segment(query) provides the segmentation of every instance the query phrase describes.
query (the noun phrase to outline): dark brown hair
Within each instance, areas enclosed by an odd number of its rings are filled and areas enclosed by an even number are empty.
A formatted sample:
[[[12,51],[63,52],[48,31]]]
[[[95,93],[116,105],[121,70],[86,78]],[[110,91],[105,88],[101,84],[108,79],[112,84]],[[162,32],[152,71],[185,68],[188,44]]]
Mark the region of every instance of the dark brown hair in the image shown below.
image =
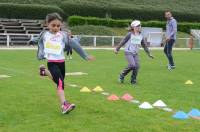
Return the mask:
[[[54,13],[47,14],[45,21],[47,23],[49,23],[54,20],[58,20],[62,22],[63,22],[63,20],[61,16],[57,13],[56,12]]]
[[[169,13],[171,14],[173,13],[169,10],[166,10],[165,13]]]

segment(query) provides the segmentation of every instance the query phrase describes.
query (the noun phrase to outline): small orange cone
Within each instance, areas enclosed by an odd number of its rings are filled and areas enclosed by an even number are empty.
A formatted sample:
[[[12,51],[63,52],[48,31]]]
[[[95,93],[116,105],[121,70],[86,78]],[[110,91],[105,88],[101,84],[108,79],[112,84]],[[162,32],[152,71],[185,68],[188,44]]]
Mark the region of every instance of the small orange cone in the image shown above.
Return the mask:
[[[126,101],[130,101],[134,99],[133,98],[130,94],[127,93],[125,94],[120,98]]]
[[[109,101],[115,101],[119,100],[119,97],[117,95],[113,94],[111,95],[107,98]]]

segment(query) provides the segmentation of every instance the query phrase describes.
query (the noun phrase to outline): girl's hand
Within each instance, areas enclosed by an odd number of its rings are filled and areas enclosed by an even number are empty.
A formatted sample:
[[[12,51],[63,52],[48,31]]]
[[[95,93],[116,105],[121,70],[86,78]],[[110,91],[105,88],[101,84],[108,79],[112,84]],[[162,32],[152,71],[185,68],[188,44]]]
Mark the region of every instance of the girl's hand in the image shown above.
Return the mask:
[[[118,54],[119,50],[118,52],[115,48],[114,51],[115,52],[113,53]]]
[[[150,54],[148,56],[152,59],[154,59],[154,56]]]
[[[169,42],[170,38],[166,37],[166,42]]]
[[[94,61],[96,58],[93,56],[88,56],[87,60],[90,61]]]

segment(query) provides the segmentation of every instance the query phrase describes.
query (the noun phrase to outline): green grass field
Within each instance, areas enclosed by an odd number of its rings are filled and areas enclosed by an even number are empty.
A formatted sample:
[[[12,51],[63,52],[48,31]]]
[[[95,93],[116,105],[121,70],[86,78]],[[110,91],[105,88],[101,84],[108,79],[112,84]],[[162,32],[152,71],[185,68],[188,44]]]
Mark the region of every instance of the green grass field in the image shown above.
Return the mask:
[[[36,51],[31,51],[16,50],[12,51],[4,50],[0,50],[0,74],[13,76],[9,78],[0,79],[0,132],[70,132],[146,132],[196,132],[200,131],[200,120],[189,119],[185,120],[178,120],[171,117],[174,114],[157,109],[147,110],[138,109],[138,105],[123,101],[109,102],[106,97],[98,93],[80,93],[79,88],[65,87],[65,93],[68,99],[77,105],[76,109],[68,115],[62,115],[56,94],[55,85],[49,79],[41,78],[38,74],[38,68],[40,64],[45,64],[45,61],[37,61],[35,57]],[[70,76],[66,78],[65,83],[70,83],[93,88],[98,85],[102,86],[106,92],[113,93],[120,96],[128,92],[141,102],[146,101],[152,103],[161,98],[168,106],[176,111],[181,110],[187,112],[194,108],[200,109],[200,85],[199,81],[200,69],[200,64],[199,60],[200,56],[200,51],[174,51],[174,55],[177,68],[173,71],[168,71],[165,66],[160,66],[160,59],[164,65],[167,64],[165,57],[161,51],[151,51],[156,58],[152,60],[147,57],[142,50],[140,54],[141,67],[138,78],[138,83],[135,87],[130,85],[128,75],[124,84],[119,84],[117,80],[119,72],[127,65],[122,51],[119,55],[114,55],[112,51],[99,50],[91,51],[87,51],[96,57],[96,61],[92,62],[87,62],[83,60],[76,54],[73,55],[73,60],[66,62],[66,68],[68,72],[77,72],[79,71],[88,73],[88,75],[78,76]],[[185,81],[191,79],[195,85],[184,85]]]

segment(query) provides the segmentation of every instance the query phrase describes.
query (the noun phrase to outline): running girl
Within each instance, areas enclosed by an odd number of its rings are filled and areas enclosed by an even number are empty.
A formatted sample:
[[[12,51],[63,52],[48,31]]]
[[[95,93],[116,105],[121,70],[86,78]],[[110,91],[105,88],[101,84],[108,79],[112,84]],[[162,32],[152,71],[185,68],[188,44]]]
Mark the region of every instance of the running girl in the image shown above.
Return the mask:
[[[141,33],[141,22],[137,20],[136,20],[131,23],[130,30],[126,36],[120,43],[116,48],[115,51],[116,55],[118,53],[121,47],[125,45],[125,56],[128,62],[128,66],[122,71],[119,77],[119,80],[122,84],[124,81],[124,79],[127,74],[132,71],[131,80],[131,84],[136,84],[136,80],[139,68],[139,56],[138,56],[140,45],[142,46],[149,57],[153,59],[153,57],[150,53],[149,50],[145,44],[144,41],[143,37]]]
[[[94,58],[95,57],[88,56],[85,51],[81,48],[79,44],[68,36],[66,32],[60,30],[63,22],[63,20],[59,14],[55,13],[51,13],[46,16],[46,23],[48,27],[48,31],[44,31],[39,35],[40,36],[32,41],[37,42],[38,42],[38,51],[37,56],[39,60],[43,59],[47,59],[48,60],[47,64],[48,70],[42,65],[41,67],[40,65],[40,75],[43,76],[49,76],[57,85],[57,94],[59,98],[61,105],[62,112],[63,114],[68,113],[75,108],[75,104],[72,104],[68,102],[65,98],[64,89],[65,69],[65,60],[64,51],[66,51],[67,44],[68,45],[70,45],[83,59],[88,60],[93,60]]]

